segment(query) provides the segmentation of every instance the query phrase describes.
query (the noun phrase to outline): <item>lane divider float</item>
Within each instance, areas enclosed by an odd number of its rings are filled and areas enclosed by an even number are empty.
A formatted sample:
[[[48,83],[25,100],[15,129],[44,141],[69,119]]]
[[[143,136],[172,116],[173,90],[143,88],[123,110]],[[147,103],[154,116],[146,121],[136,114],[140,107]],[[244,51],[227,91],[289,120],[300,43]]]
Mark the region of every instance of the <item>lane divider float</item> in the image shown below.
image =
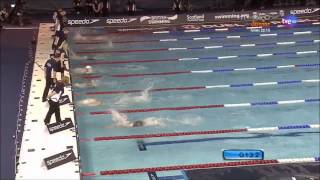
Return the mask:
[[[308,79],[306,80],[287,80],[283,81],[265,82],[245,83],[236,84],[220,85],[216,85],[198,86],[180,87],[160,88],[151,89],[147,92],[157,92],[172,91],[176,91],[197,90],[206,89],[227,88],[231,88],[246,87],[263,86],[284,85],[298,84],[307,83],[314,83],[319,84],[320,80],[318,79]],[[121,94],[136,93],[140,93],[144,91],[143,89],[138,89],[140,90],[121,90],[109,91],[105,91],[87,92],[86,95],[102,95]]]
[[[270,101],[252,102],[248,103],[228,104],[214,104],[206,105],[190,106],[170,107],[149,108],[137,109],[131,109],[119,110],[120,113],[145,113],[149,112],[170,111],[182,111],[198,109],[203,109],[220,108],[224,108],[245,107],[251,107],[260,106],[264,107],[278,105],[298,104],[313,103],[318,103],[320,100],[319,98],[312,98],[308,99],[291,100],[281,101]],[[90,115],[102,115],[111,114],[111,111],[107,110],[108,111],[96,111],[90,112]]]

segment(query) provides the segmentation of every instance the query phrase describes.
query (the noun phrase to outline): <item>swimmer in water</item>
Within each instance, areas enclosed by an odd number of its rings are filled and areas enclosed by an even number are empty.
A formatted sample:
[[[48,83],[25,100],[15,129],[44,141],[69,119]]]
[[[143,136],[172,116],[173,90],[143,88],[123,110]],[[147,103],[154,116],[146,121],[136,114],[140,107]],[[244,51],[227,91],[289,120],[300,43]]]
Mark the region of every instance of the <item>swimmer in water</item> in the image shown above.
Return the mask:
[[[158,119],[152,117],[144,119],[145,120],[137,120],[132,122],[128,120],[128,119],[127,115],[120,113],[119,112],[115,110],[111,110],[112,120],[115,122],[115,126],[118,127],[126,128],[137,127],[154,126],[164,125],[162,121]]]
[[[79,102],[80,105],[89,106],[97,106],[102,105],[102,101],[92,98],[87,98],[89,99],[84,99]]]
[[[75,68],[73,71],[74,73],[79,74],[92,74],[93,73],[93,69],[92,66],[87,65],[87,66],[84,67],[86,68]]]
[[[143,121],[139,120],[136,120],[138,121],[134,121],[132,124],[132,127],[139,127],[144,126],[145,123]]]

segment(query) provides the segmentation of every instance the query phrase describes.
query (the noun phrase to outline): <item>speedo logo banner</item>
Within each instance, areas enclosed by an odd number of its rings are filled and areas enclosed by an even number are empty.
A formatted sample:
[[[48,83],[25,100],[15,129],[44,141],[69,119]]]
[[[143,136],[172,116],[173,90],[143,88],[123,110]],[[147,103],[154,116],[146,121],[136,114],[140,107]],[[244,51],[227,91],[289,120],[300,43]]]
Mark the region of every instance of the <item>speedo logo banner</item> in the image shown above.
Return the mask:
[[[108,18],[107,20],[106,18],[106,23],[109,24],[128,24],[137,20],[137,18]]]
[[[71,26],[76,25],[91,25],[95,23],[100,21],[100,19],[73,19],[75,20],[69,19],[67,22],[67,24]]]
[[[75,155],[72,149],[65,151],[54,155],[46,158],[44,160],[46,166],[48,170],[49,170],[62,165],[72,161],[76,159]]]
[[[66,118],[66,119],[60,122],[49,124],[48,123],[47,128],[50,134],[53,134],[64,130],[69,129],[73,127],[74,127],[72,120],[70,118]]]
[[[308,16],[312,15],[315,19],[318,12],[320,12],[320,8],[316,7],[307,7],[303,8],[296,8],[265,10],[248,11],[238,12],[228,12],[206,13],[197,13],[195,14],[191,13],[183,14],[163,15],[153,16],[155,15],[136,16],[110,17],[91,19],[92,18],[78,19],[70,19],[66,22],[68,26],[94,26],[121,27],[144,27],[142,28],[151,27],[159,27],[159,25],[164,25],[162,26],[178,24],[181,25],[196,24],[200,25],[205,23],[220,24],[232,24],[236,23],[238,24],[245,25],[249,22],[254,21],[276,21],[280,20],[284,17],[290,15],[304,16],[308,15]]]

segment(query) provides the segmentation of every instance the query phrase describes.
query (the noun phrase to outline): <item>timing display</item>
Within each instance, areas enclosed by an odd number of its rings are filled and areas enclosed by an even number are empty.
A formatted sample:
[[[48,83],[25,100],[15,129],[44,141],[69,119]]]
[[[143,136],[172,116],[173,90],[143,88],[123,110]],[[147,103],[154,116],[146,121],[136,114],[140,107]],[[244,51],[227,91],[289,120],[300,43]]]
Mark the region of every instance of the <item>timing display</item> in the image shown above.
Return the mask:
[[[223,156],[224,160],[263,160],[264,158],[264,154],[263,150],[247,149],[243,150],[239,149],[229,149],[227,150],[223,150]]]

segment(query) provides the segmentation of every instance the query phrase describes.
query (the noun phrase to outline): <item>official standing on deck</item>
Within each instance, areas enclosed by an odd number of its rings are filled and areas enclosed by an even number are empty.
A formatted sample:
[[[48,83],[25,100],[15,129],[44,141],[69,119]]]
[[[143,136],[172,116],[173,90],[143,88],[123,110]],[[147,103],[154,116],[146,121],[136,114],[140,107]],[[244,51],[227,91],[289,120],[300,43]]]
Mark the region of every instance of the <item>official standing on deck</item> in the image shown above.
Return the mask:
[[[54,86],[52,90],[48,96],[49,109],[45,118],[44,122],[46,125],[50,123],[51,117],[54,112],[56,118],[56,122],[61,122],[60,109],[59,101],[61,97],[64,92],[64,82],[63,82],[60,80],[53,80],[55,81]]]
[[[42,98],[42,102],[45,102],[47,99],[47,97],[50,87],[54,84],[53,79],[55,78],[56,72],[55,73],[54,68],[56,65],[56,60],[54,58],[54,54],[50,54],[50,59],[46,61],[45,65],[44,66],[44,73],[46,81],[46,83]]]

